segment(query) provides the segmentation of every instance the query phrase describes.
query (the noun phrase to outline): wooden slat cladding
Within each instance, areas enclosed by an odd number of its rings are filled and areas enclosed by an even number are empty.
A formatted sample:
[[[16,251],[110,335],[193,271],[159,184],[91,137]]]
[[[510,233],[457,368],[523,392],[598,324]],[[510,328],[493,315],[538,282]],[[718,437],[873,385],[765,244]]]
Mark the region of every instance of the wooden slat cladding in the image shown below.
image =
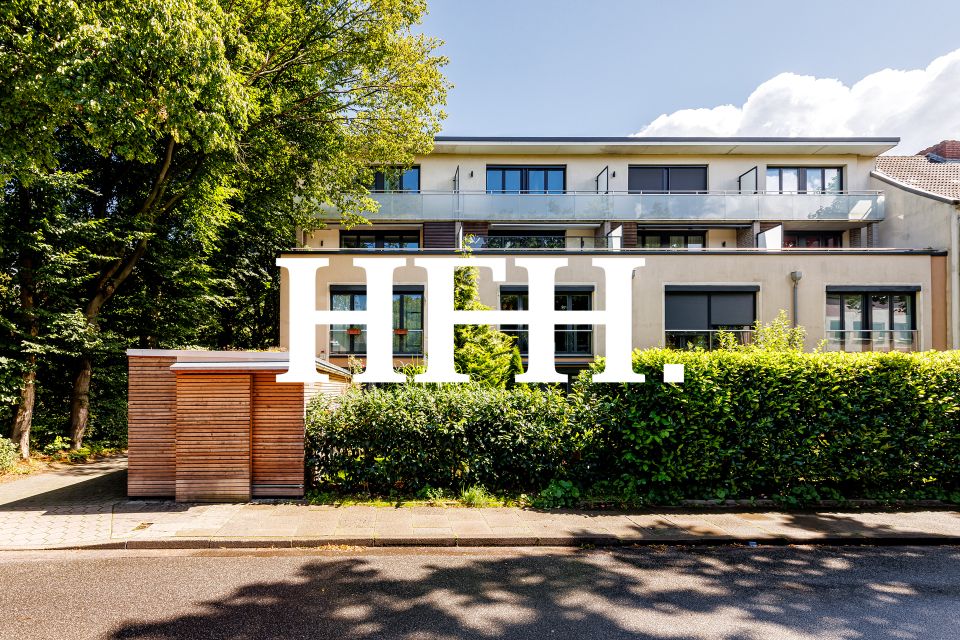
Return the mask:
[[[485,221],[462,222],[462,232],[465,239],[468,236],[473,236],[479,238],[487,238],[489,231],[489,223]]]
[[[454,222],[425,222],[423,225],[423,246],[427,249],[451,249],[456,248],[456,231]]]
[[[622,234],[622,244],[623,248],[636,248],[638,240],[638,231],[636,222],[623,222],[622,225],[623,229]]]
[[[169,367],[177,360],[174,356],[161,357],[131,357],[128,362],[128,495],[132,497],[169,497],[175,494],[176,464],[175,452],[176,438],[176,377]]]
[[[252,376],[248,374],[230,373],[190,373],[177,375],[176,390],[177,423],[176,444],[176,501],[247,501],[251,495],[251,408]]]
[[[252,434],[252,496],[302,496],[304,483],[304,422],[306,403],[304,388],[302,384],[278,383],[274,380],[278,372],[258,372],[253,375]]]

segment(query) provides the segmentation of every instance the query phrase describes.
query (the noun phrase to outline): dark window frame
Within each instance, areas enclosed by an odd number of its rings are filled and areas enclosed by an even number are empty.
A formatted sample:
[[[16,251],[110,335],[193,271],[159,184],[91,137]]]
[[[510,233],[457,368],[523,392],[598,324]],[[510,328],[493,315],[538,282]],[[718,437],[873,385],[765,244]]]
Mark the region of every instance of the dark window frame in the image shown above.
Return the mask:
[[[811,238],[815,237],[819,239],[819,245],[813,248],[843,248],[843,231],[793,231],[785,230],[783,233],[783,248],[809,248],[797,246],[801,238]],[[828,238],[832,238],[836,240],[836,246],[828,246],[822,241]],[[789,237],[795,237],[799,241],[793,246],[787,246]]]
[[[764,189],[769,192],[766,188],[767,173],[772,170],[778,170],[778,188],[773,193],[787,194],[796,193],[815,193],[824,194],[839,193],[843,192],[845,180],[844,175],[844,171],[842,166],[827,166],[829,165],[815,166],[779,165],[767,165],[765,175]],[[797,191],[784,191],[783,186],[783,169],[791,170],[795,169],[798,170],[798,178]],[[806,187],[807,183],[807,170],[821,171],[821,184],[824,185],[822,189],[817,191],[808,191]],[[840,183],[836,191],[827,191],[824,171],[830,169],[837,170],[839,175]]]
[[[329,290],[330,308],[333,309],[333,296],[338,295],[350,295],[349,310],[356,310],[357,301],[355,296],[360,295],[366,296],[366,285],[330,285]],[[425,309],[425,287],[421,285],[395,285],[392,290],[392,295],[414,294],[420,296],[421,304],[421,327],[418,331],[425,335],[424,327]],[[348,335],[349,341],[348,351],[334,351],[331,344],[328,345],[330,356],[366,355],[366,350],[358,350],[356,346],[358,335]],[[396,351],[392,354],[396,357],[408,357],[423,356],[423,340],[421,337],[421,348],[417,351]],[[342,327],[351,328],[357,326],[364,327],[361,331],[366,332],[365,325],[357,323],[349,325],[331,325],[329,342],[332,343],[332,338],[333,327]],[[403,310],[404,298],[400,297],[401,306],[400,321],[401,325],[405,316]],[[400,335],[400,342],[403,343],[406,339],[406,335]],[[406,329],[406,327],[400,326],[392,329]]]
[[[486,192],[493,194],[526,194],[557,195],[567,192],[567,165],[518,165],[492,164],[485,167]],[[530,191],[529,186],[529,171],[561,171],[563,180],[562,188],[559,192],[551,191],[546,188],[546,181],[544,190]],[[507,190],[502,187],[498,190],[490,188],[489,175],[491,171],[501,171],[501,186],[505,183],[502,172],[520,170],[520,186],[519,191]]]
[[[910,331],[917,331],[917,289],[893,288],[878,287],[841,289],[831,287],[826,290],[825,305],[825,310],[830,296],[840,296],[839,331],[846,331],[845,296],[859,296],[861,307],[861,325],[869,328],[863,329],[850,329],[850,331],[859,331],[863,333],[869,333],[873,331],[873,307],[871,297],[877,295],[893,296],[897,295],[906,296],[910,299]],[[894,321],[894,308],[893,304],[888,304],[888,325],[893,331]],[[830,329],[826,331],[835,331]]]
[[[726,331],[742,336],[743,331],[749,331],[756,325],[758,310],[758,299],[759,286],[753,285],[733,285],[726,287],[719,285],[668,285],[664,292],[664,344],[671,346],[671,333],[678,334],[685,339],[684,346],[673,346],[673,348],[688,348],[692,343],[695,347],[701,338],[708,349],[713,347],[713,337],[717,331]],[[706,329],[673,329],[667,324],[666,311],[668,304],[668,299],[672,296],[706,296]],[[750,315],[753,319],[750,324],[732,325],[715,323],[713,318],[714,310],[714,296],[722,296],[729,294],[750,294],[751,302],[751,310]]]
[[[373,193],[419,193],[421,190],[421,169],[420,165],[413,165],[409,167],[395,166],[397,167],[382,167],[374,170],[374,181],[370,191]],[[403,187],[403,184],[406,174],[415,171],[416,173],[416,189],[407,189]],[[387,174],[388,170],[396,172],[399,179],[399,184],[394,188],[386,188],[393,185],[388,185]]]
[[[641,193],[660,194],[681,193],[702,194],[709,192],[709,164],[674,164],[670,165],[658,164],[630,164],[628,167],[628,193]],[[671,188],[670,169],[703,169],[704,173],[704,185],[703,189],[688,190],[675,190]],[[653,190],[649,190],[631,189],[629,185],[630,175],[630,169],[662,169],[662,183],[665,189]]]
[[[656,248],[665,249],[672,249],[669,245],[669,238],[673,236],[684,235],[684,245],[683,249],[689,249],[690,239],[693,236],[700,236],[703,240],[701,249],[707,248],[707,230],[692,229],[664,230],[653,230],[645,231],[638,229],[637,236],[637,249],[655,248],[654,247],[646,247],[646,237],[660,236],[660,240],[661,246]]]
[[[585,331],[575,327],[589,327],[589,339],[587,349],[581,351],[555,350],[555,356],[565,357],[593,355],[594,349],[593,337],[594,333],[594,326],[587,324],[582,325],[566,324],[554,326],[555,346],[558,333],[570,334],[575,331]],[[587,294],[588,298],[588,311],[593,309],[595,288],[591,285],[557,285],[554,290],[554,298],[561,296],[568,296],[567,305],[570,306],[570,296]],[[518,295],[518,310],[526,310],[529,292],[529,287],[525,285],[501,285],[500,290],[500,301],[505,294]],[[528,325],[518,324],[520,325],[501,325],[499,330],[517,338],[516,343],[522,355],[526,355],[527,351],[524,347],[526,341],[520,336],[526,336],[529,330]],[[566,345],[570,345],[570,335],[565,338]]]
[[[339,248],[344,249],[373,250],[385,248],[385,238],[389,236],[407,236],[408,238],[416,237],[416,246],[412,247],[399,247],[399,249],[412,250],[419,250],[422,246],[422,242],[420,230],[411,230],[341,230],[339,233]],[[373,236],[375,246],[372,248],[356,246],[354,247],[344,246],[344,239],[351,237],[358,238],[362,236]],[[402,240],[401,244],[405,244]]]

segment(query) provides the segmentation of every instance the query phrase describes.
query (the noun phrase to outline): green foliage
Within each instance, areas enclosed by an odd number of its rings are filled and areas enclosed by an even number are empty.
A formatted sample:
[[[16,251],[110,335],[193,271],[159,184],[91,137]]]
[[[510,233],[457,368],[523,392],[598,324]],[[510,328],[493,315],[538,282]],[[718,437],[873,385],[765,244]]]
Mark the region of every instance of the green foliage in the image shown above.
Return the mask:
[[[462,504],[467,507],[482,507],[489,506],[495,503],[496,499],[483,486],[477,485],[464,488],[460,493],[459,499]]]
[[[540,508],[551,508],[574,507],[579,504],[581,494],[579,489],[571,480],[552,480],[545,489],[543,489],[535,499],[533,505]]]
[[[640,497],[653,502],[674,502],[680,498],[703,499],[782,497],[787,503],[801,503],[816,497],[943,497],[960,486],[960,353],[810,353],[751,349],[732,351],[696,352],[652,350],[634,352],[634,369],[647,375],[645,384],[605,385],[579,381],[577,391],[594,410],[583,415],[594,417],[590,427],[604,433],[600,468],[608,468],[634,483]],[[685,382],[681,385],[662,383],[662,369],[667,362],[685,365]]]
[[[348,491],[412,493],[427,486],[449,491],[479,485],[494,491],[540,492],[534,503],[544,507],[572,506],[587,498],[611,504],[674,504],[681,500],[776,499],[789,506],[825,499],[958,499],[960,489],[960,353],[810,353],[752,348],[709,352],[654,349],[634,352],[634,368],[647,377],[643,384],[594,384],[583,374],[567,397],[553,388],[491,388],[480,385],[395,385],[366,392],[356,389],[336,401],[318,400],[308,412],[308,462],[312,477],[321,485]],[[682,385],[663,383],[662,372],[666,363],[684,364],[686,380]]]
[[[739,344],[735,334],[725,331],[718,332],[717,336],[718,348],[726,350],[771,351],[789,351],[802,352],[805,346],[806,332],[805,328],[801,326],[793,327],[785,310],[780,310],[777,316],[771,323],[764,325],[760,320],[756,321],[750,342],[746,344]]]
[[[19,450],[17,446],[10,440],[0,436],[0,473],[4,473],[14,468],[20,459]]]
[[[274,263],[277,252],[296,244],[295,229],[318,227],[317,212],[337,210],[348,225],[377,208],[366,187],[376,165],[410,165],[415,155],[428,152],[440,124],[447,85],[440,71],[446,60],[434,53],[439,43],[415,32],[426,7],[424,0],[311,1],[128,0],[12,0],[0,4],[0,251],[0,419],[11,420],[15,403],[27,404],[36,374],[38,435],[49,442],[67,427],[70,398],[90,400],[90,424],[76,417],[71,432],[76,447],[86,435],[111,439],[122,433],[121,370],[116,361],[126,347],[172,347],[188,345],[258,349],[275,344],[278,337],[279,272]],[[89,390],[81,375],[92,362],[93,375]],[[17,429],[29,432],[29,419]]]
[[[591,434],[584,433],[562,393],[555,389],[518,386],[510,390],[488,387],[478,383],[442,385],[404,384],[366,390],[354,389],[337,399],[317,398],[308,411],[307,436],[309,475],[322,486],[347,491],[363,491],[387,495],[398,492],[410,495],[425,487],[457,491],[475,484],[497,492],[543,486],[575,465]]]
[[[470,375],[472,381],[488,386],[502,388],[512,384],[514,376],[522,372],[522,362],[514,338],[489,325],[456,325],[454,331],[454,358],[455,370],[459,373]],[[490,308],[480,302],[478,283],[478,270],[474,267],[464,267],[456,269],[454,279],[454,302],[456,310],[487,310]]]

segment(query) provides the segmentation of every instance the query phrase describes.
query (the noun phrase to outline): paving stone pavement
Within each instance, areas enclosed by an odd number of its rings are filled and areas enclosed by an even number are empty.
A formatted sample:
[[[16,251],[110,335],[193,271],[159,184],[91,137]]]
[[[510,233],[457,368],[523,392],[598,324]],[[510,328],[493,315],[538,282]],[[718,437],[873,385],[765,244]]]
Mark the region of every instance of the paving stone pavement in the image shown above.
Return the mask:
[[[379,507],[315,505],[296,503],[185,504],[164,500],[130,500],[126,498],[126,458],[120,457],[0,484],[0,549],[31,549],[93,546],[133,548],[259,546],[316,546],[326,544],[380,545],[508,545],[512,546],[581,544],[773,542],[960,542],[960,511],[934,511],[850,513],[779,513],[689,512],[633,513],[561,511],[509,508]]]

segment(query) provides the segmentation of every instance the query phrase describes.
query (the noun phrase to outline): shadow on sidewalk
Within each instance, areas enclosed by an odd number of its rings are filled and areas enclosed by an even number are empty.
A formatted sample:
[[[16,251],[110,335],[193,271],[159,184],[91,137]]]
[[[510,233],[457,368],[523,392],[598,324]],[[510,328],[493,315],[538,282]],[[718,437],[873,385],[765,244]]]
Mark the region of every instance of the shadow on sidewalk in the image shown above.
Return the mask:
[[[63,487],[38,493],[22,499],[0,505],[0,512],[20,510],[51,510],[65,508],[81,508],[85,505],[93,506],[126,499],[127,479],[127,469],[120,469]]]
[[[457,567],[426,564],[407,568],[402,558],[381,557],[379,569],[373,559],[309,559],[285,580],[249,582],[221,598],[193,604],[199,612],[150,622],[132,622],[115,631],[114,639],[259,638],[461,638],[471,640],[498,638],[573,638],[675,640],[710,637],[727,639],[841,637],[922,639],[955,638],[957,620],[947,620],[930,608],[932,596],[940,609],[950,610],[960,593],[960,588],[938,586],[935,577],[956,573],[960,552],[953,550],[927,555],[916,549],[816,549],[706,549],[582,552],[562,555],[489,558],[465,557]]]

